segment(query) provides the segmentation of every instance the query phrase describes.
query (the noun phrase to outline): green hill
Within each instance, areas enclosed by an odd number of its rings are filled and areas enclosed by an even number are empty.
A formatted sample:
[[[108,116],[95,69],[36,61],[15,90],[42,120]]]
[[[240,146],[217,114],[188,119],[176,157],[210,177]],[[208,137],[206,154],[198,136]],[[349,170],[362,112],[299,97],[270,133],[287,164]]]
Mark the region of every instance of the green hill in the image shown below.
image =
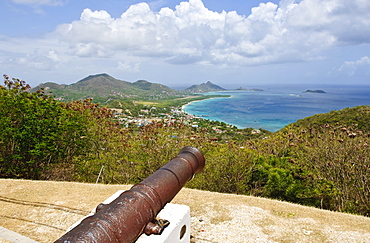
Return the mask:
[[[120,107],[123,113],[129,110],[123,117],[113,118],[109,110],[87,100],[68,103],[57,102],[51,97],[46,97],[42,94],[21,92],[23,87],[14,82],[13,89],[1,88],[0,103],[0,158],[0,173],[3,177],[94,182],[102,167],[104,171],[101,181],[105,183],[135,184],[151,174],[176,154],[182,147],[191,146],[198,148],[204,153],[207,162],[204,171],[189,182],[188,187],[204,190],[257,196],[277,199],[336,211],[352,213],[370,216],[370,155],[370,106],[360,106],[311,116],[289,125],[277,132],[273,133],[252,129],[241,129],[218,122],[189,117],[175,109],[168,109],[173,103],[158,111],[156,102],[148,102],[141,108],[136,101],[137,115],[123,101]],[[54,86],[64,92],[72,87],[76,92],[80,89],[86,92],[107,92],[105,84],[109,83],[110,93],[119,84],[120,90],[125,85],[132,91],[156,93],[150,90],[160,86],[141,81],[134,85],[102,75],[88,77],[73,85]],[[155,118],[155,121],[142,124],[142,120]],[[95,89],[96,85],[102,85],[100,90]],[[154,103],[156,108],[150,107]]]
[[[325,114],[318,114],[298,121],[285,127],[272,135],[269,139],[260,142],[258,150],[267,155],[272,155],[278,158],[284,158],[286,162],[280,164],[273,174],[269,175],[272,183],[271,187],[280,188],[280,193],[273,192],[270,196],[286,200],[303,202],[327,209],[370,215],[370,189],[369,185],[370,171],[370,146],[370,106],[359,106],[330,112]]]
[[[91,75],[71,85],[68,87],[82,90],[108,94],[112,92],[112,90],[124,90],[129,93],[134,93],[132,89],[131,88],[131,83],[129,82],[116,79],[111,76],[107,74],[100,74],[96,75]]]
[[[149,82],[144,80],[140,80],[133,83],[125,81],[119,80],[107,74],[98,74],[96,75],[91,75],[75,83],[68,85],[61,85],[49,82],[38,86],[32,89],[31,92],[35,92],[43,88],[46,93],[52,93],[55,97],[57,99],[65,101],[77,100],[89,98],[93,98],[94,102],[100,102],[102,103],[107,102],[113,99],[120,99],[133,98],[154,100],[157,99],[162,99],[172,97],[184,97],[184,92],[175,90],[163,85]]]
[[[219,86],[212,83],[213,82],[208,81],[207,83],[203,83],[199,85],[193,85],[190,87],[186,89],[186,91],[194,93],[202,93],[216,91],[221,91],[225,90],[225,89]]]
[[[161,84],[152,83],[145,80],[139,80],[133,83],[132,82],[132,86],[134,86],[140,89],[145,90],[159,92],[172,92],[176,91],[168,87]]]

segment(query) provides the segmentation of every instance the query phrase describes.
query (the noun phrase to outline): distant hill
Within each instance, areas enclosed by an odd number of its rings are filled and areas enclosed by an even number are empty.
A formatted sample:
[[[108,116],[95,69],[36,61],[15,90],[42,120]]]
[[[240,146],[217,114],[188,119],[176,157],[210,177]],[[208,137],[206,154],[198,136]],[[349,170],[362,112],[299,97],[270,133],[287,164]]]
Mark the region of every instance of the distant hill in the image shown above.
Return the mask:
[[[185,90],[189,92],[196,93],[200,93],[216,91],[220,91],[225,90],[225,89],[219,86],[212,83],[213,82],[208,81],[207,83],[203,83],[199,85],[193,85]]]
[[[176,91],[164,85],[160,84],[152,83],[145,80],[139,80],[133,83],[132,82],[132,86],[134,86],[140,89],[149,91],[153,92],[172,92]]]
[[[75,83],[68,85],[62,84],[62,85],[51,82],[41,84],[30,90],[30,92],[35,92],[41,89],[43,89],[46,94],[52,94],[56,99],[64,101],[81,100],[79,99],[93,98],[93,102],[105,103],[115,99],[121,99],[133,98],[147,100],[153,100],[183,97],[191,93],[200,93],[225,90],[225,89],[208,81],[207,83],[203,83],[199,85],[194,85],[184,90],[174,90],[164,85],[143,80],[139,80],[133,83],[117,79],[105,73],[101,74],[91,75]]]
[[[103,74],[91,75],[75,83],[68,85],[61,85],[50,82],[43,84],[41,84],[31,90],[31,92],[35,92],[41,89],[44,89],[45,93],[52,93],[56,99],[67,101],[91,98],[96,102],[106,102],[112,99],[132,98],[133,97],[149,99],[159,99],[169,97],[174,97],[183,96],[183,92],[172,89],[164,85],[149,82],[144,80],[140,80],[133,83],[125,81],[119,80],[105,73]]]

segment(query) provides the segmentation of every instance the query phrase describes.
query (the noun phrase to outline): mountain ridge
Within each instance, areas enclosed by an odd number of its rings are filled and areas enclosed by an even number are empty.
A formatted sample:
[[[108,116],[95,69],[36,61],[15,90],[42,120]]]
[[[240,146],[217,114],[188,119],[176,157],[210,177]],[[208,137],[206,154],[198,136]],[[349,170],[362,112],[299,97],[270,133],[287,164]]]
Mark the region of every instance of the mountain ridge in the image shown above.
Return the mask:
[[[105,73],[100,74],[90,75],[74,83],[68,85],[66,84],[60,84],[49,82],[41,84],[30,90],[30,92],[35,92],[41,89],[46,93],[50,93],[54,95],[56,99],[68,101],[89,98],[93,98],[94,101],[99,102],[104,102],[113,99],[120,98],[137,97],[143,99],[159,99],[184,96],[186,94],[226,90],[214,84],[209,81],[200,85],[194,85],[184,90],[176,90],[162,84],[150,82],[146,80],[138,80],[132,83],[127,81],[117,79]]]
[[[93,98],[94,102],[106,102],[112,99],[119,99],[131,97],[147,97],[151,95],[174,96],[178,95],[178,92],[163,85],[151,83],[147,81],[142,81],[148,84],[144,88],[141,86],[142,82],[136,83],[130,83],[130,82],[117,79],[105,73],[102,74],[90,75],[74,83],[67,85],[61,85],[49,82],[44,84],[41,84],[31,90],[31,93],[43,88],[47,93],[51,92],[57,99],[67,101],[89,98]]]
[[[207,81],[206,83],[203,83],[199,85],[193,85],[186,89],[184,90],[194,93],[200,93],[216,91],[220,91],[227,90],[217,85],[212,83],[211,81]]]

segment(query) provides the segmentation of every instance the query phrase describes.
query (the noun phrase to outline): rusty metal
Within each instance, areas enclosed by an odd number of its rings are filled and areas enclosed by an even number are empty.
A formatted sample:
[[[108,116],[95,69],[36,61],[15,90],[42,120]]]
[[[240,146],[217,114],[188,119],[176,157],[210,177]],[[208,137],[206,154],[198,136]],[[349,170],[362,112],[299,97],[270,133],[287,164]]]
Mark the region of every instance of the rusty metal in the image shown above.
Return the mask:
[[[58,243],[83,243],[81,242],[117,243],[134,242],[145,230],[147,233],[154,232],[161,232],[163,229],[158,228],[154,221],[156,216],[165,205],[170,202],[186,183],[196,174],[203,170],[205,163],[204,155],[198,149],[191,147],[184,147],[177,156],[165,165],[141,182],[135,185],[129,190],[122,193],[119,197],[109,204],[105,205],[99,205],[99,210],[93,215],[86,218],[78,225],[55,242]]]

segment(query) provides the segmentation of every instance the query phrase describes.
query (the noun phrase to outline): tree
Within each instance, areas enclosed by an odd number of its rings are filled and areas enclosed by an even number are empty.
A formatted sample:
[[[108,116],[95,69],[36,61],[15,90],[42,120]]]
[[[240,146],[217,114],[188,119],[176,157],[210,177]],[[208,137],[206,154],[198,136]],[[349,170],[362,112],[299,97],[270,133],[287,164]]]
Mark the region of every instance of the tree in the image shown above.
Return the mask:
[[[79,153],[84,149],[85,143],[82,138],[86,132],[86,126],[82,118],[74,111],[63,108],[61,104],[50,96],[45,95],[41,92],[32,93],[26,92],[30,87],[25,81],[17,79],[10,79],[8,75],[4,75],[4,80],[5,86],[0,86],[0,176],[5,177],[35,179],[40,179],[40,176],[54,164],[70,158]]]

